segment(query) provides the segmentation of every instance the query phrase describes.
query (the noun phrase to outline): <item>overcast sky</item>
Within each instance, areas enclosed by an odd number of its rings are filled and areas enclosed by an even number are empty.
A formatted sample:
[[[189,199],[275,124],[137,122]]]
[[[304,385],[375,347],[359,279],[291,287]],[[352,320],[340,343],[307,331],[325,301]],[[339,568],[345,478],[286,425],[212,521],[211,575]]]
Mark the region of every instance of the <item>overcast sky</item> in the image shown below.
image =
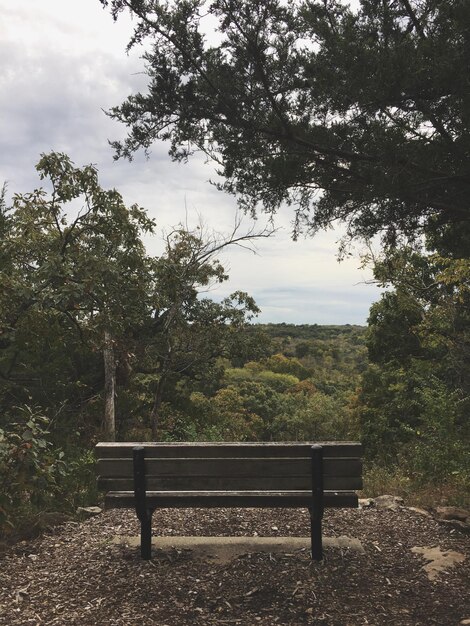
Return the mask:
[[[234,199],[214,189],[208,182],[214,175],[213,168],[201,160],[191,160],[189,164],[171,163],[165,144],[154,145],[148,162],[139,154],[133,162],[115,161],[108,140],[125,137],[125,128],[106,117],[103,111],[119,103],[132,92],[145,89],[146,82],[138,54],[127,55],[124,50],[133,26],[129,18],[114,23],[109,13],[103,10],[98,0],[0,0],[0,181],[7,180],[9,193],[30,191],[40,185],[34,167],[42,153],[54,150],[67,153],[77,165],[93,163],[98,167],[101,185],[106,188],[116,187],[122,194],[127,204],[138,203],[156,220],[160,230],[168,229],[184,220],[194,226],[201,217],[208,226],[220,232],[228,232],[234,223],[236,207]],[[258,241],[256,255],[241,249],[226,250],[220,257],[230,274],[230,280],[211,295],[218,300],[236,290],[249,291],[263,311],[258,321],[319,324],[365,324],[370,306],[381,295],[376,287],[367,283],[371,273],[361,269],[358,256],[339,263],[335,260],[340,231],[332,231],[294,242],[290,238],[292,211],[287,208],[275,219],[280,229],[272,238]],[[159,253],[161,240],[158,235],[147,243],[150,252]]]

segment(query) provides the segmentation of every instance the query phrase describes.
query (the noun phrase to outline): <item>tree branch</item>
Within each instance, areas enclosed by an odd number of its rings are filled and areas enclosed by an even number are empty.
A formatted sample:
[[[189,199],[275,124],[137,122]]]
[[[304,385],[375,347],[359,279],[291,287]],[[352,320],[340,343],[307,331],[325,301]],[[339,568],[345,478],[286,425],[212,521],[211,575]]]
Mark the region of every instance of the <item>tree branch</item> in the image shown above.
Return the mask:
[[[400,0],[412,22],[415,29],[423,41],[426,37],[426,36],[423,28],[421,24],[413,10],[408,0]]]

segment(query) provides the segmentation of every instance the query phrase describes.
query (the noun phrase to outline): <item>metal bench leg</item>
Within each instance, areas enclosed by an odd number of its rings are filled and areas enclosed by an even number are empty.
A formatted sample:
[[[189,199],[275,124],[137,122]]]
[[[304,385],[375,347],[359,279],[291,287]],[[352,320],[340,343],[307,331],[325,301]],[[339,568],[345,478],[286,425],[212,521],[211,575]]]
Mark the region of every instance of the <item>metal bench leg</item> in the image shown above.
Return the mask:
[[[315,511],[310,510],[311,524],[311,545],[312,559],[318,561],[323,560],[322,539],[322,522],[321,518],[317,519],[315,515]]]
[[[152,511],[147,511],[147,515],[146,518],[140,520],[141,522],[141,555],[142,559],[147,560],[151,560],[151,538],[152,534],[151,530],[152,524]]]
[[[141,523],[141,557],[146,560],[151,560],[151,527],[153,510],[147,507],[146,494],[145,457],[145,449],[141,446],[135,446],[133,450],[134,482],[134,491],[136,512],[137,516]]]
[[[312,505],[310,509],[311,525],[311,539],[312,559],[319,561],[323,559],[322,540],[322,522],[324,505],[323,498],[323,447],[315,444],[311,449],[312,486]]]

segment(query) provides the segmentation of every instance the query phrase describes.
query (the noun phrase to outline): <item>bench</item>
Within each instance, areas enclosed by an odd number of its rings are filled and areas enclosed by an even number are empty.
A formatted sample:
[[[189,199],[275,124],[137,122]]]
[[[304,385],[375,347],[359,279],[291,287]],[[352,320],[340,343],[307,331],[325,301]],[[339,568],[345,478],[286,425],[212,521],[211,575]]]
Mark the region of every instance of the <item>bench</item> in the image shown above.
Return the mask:
[[[117,443],[105,442],[96,445],[98,487],[105,492],[105,509],[135,507],[141,526],[141,555],[143,559],[151,559],[151,524],[153,512],[159,508],[279,507],[308,509],[310,513],[312,559],[322,560],[322,520],[324,507],[355,508],[359,505],[355,490],[362,489],[362,445],[354,442],[288,443],[281,442],[255,443]]]

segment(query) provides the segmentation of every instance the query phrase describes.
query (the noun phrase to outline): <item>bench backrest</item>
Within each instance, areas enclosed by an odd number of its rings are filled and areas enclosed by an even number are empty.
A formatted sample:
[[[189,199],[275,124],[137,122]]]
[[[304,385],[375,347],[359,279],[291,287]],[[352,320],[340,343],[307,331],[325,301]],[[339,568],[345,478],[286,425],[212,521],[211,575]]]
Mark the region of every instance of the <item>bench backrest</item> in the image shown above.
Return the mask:
[[[130,442],[124,443],[100,443],[96,446],[98,481],[99,488],[108,492],[117,491],[131,491],[133,487],[133,448],[142,445],[145,449],[146,488],[153,491],[222,491],[269,491],[310,490],[312,486],[311,446],[320,444],[323,448],[324,489],[330,492],[362,489],[362,446],[356,442],[246,443],[142,443]]]

